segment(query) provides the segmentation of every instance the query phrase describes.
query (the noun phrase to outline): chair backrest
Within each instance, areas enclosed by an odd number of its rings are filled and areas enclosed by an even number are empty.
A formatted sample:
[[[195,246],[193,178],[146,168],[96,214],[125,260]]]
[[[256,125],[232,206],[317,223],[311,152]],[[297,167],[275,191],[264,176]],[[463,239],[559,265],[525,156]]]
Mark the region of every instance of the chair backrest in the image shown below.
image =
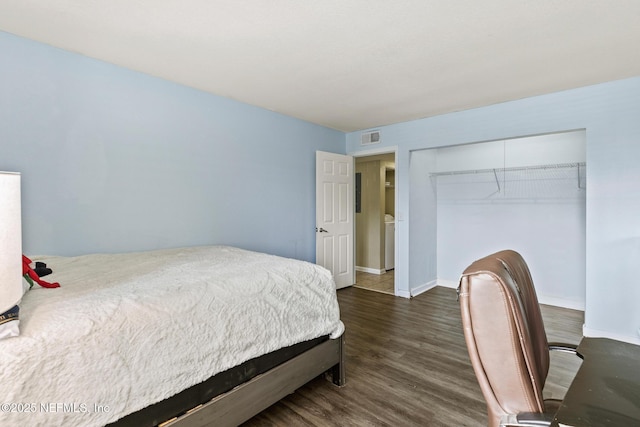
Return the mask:
[[[528,267],[521,255],[514,251],[506,250],[488,256],[472,263],[463,273],[460,280],[460,302],[465,338],[474,370],[487,403],[490,426],[499,426],[501,417],[506,414],[516,414],[522,412],[544,412],[544,403],[542,393],[549,367],[549,350],[543,322],[536,294]]]

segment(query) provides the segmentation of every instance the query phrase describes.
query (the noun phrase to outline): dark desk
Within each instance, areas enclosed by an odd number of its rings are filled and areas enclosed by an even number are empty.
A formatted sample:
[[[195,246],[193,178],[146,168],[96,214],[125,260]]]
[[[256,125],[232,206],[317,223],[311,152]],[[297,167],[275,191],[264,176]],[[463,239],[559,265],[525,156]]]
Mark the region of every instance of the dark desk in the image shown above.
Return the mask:
[[[577,352],[583,356],[583,362],[566,394],[563,402],[554,419],[553,426],[619,426],[623,427],[640,426],[640,346],[603,338],[583,338]]]

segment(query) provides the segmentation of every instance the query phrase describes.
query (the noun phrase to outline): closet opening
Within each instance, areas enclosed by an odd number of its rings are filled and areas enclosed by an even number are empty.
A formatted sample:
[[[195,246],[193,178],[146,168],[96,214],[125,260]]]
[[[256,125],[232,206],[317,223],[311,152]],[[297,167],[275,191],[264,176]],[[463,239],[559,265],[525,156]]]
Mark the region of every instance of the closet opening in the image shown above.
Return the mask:
[[[502,249],[512,249],[520,252],[529,264],[541,303],[584,311],[586,287],[586,134],[584,130],[558,133],[430,149],[412,152],[411,167],[421,166],[421,173],[411,172],[411,249],[415,250],[425,246],[435,254],[430,271],[412,271],[415,275],[424,274],[426,279],[434,278],[437,285],[456,287],[459,275],[472,261]],[[413,217],[432,219],[428,225],[418,219],[414,225]],[[435,239],[435,244],[430,245],[425,239]]]

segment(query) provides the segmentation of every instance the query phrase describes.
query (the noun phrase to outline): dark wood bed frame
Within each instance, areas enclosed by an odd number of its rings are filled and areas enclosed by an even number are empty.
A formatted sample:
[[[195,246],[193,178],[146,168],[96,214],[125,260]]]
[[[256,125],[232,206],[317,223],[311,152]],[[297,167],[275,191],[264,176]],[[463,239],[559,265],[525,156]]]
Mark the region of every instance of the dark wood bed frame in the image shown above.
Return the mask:
[[[238,386],[227,392],[215,397],[210,401],[194,408],[184,414],[161,423],[160,427],[177,427],[236,426],[244,422],[323,373],[337,386],[345,385],[344,338],[344,332],[340,338],[327,340]]]

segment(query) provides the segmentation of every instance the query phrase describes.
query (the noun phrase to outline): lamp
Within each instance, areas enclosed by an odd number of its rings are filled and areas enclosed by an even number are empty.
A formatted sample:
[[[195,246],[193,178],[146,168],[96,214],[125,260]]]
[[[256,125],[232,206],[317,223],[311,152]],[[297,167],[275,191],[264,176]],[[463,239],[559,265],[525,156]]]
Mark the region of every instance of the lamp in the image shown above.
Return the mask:
[[[18,304],[23,295],[22,276],[21,204],[20,193],[20,174],[11,172],[0,172],[0,319],[4,317],[5,322],[11,321],[4,314]],[[17,335],[17,327],[15,330]]]

